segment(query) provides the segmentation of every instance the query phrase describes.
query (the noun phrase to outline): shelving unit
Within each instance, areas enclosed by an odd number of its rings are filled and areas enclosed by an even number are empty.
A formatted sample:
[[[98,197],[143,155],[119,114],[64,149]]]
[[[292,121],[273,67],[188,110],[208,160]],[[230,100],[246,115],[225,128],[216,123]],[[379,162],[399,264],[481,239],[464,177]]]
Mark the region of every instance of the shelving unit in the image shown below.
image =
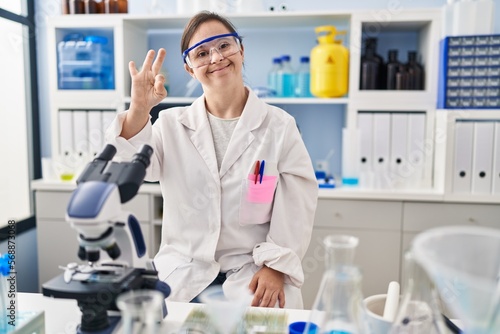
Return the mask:
[[[458,195],[451,192],[449,175],[452,170],[453,121],[463,115],[456,116],[457,111],[436,110],[441,14],[440,9],[418,10],[389,9],[382,12],[364,11],[340,12],[267,12],[249,15],[235,14],[229,17],[242,35],[245,48],[245,83],[252,87],[263,86],[273,57],[286,53],[292,54],[292,62],[309,53],[316,44],[315,27],[323,25],[334,25],[339,30],[346,30],[344,43],[350,51],[349,78],[349,92],[346,97],[328,99],[310,98],[265,98],[265,102],[282,107],[296,117],[313,162],[325,157],[333,147],[336,151],[330,162],[334,175],[340,174],[342,128],[354,129],[358,127],[359,114],[364,112],[383,113],[425,114],[425,127],[422,144],[426,152],[421,186],[417,189],[358,189],[341,188],[320,191],[313,238],[304,262],[307,280],[303,289],[305,306],[310,308],[323,270],[321,237],[329,233],[349,233],[360,237],[359,263],[363,268],[365,295],[385,293],[388,281],[400,279],[401,255],[410,243],[414,235],[423,229],[456,221],[459,224],[493,224],[480,212],[485,209],[498,216],[490,204],[500,201],[499,196]],[[103,109],[124,110],[130,101],[130,78],[127,64],[131,60],[140,65],[148,49],[166,48],[167,52],[164,68],[168,71],[171,90],[160,106],[189,105],[196,97],[186,97],[184,88],[190,79],[183,69],[179,47],[182,30],[189,18],[180,16],[80,15],[55,17],[48,22],[49,36],[49,61],[52,138],[52,152],[59,152],[57,112],[61,109]],[[75,91],[57,90],[57,43],[67,33],[78,29],[112,34],[114,45],[115,90]],[[382,54],[397,43],[405,43],[403,50],[417,49],[425,70],[425,89],[421,91],[363,91],[359,89],[360,65],[362,38],[377,36]],[[158,184],[147,184],[140,189],[148,195],[147,211],[148,241],[152,255],[158,250],[161,236],[162,197]],[[37,183],[34,188],[42,198],[37,207],[44,202],[43,196],[54,195],[50,192],[71,192],[71,186]],[[438,212],[441,220],[432,220],[432,224],[421,224],[409,215],[416,210],[420,212]],[[471,112],[470,117],[500,118],[500,111],[490,111],[486,114]],[[471,213],[448,211],[458,203],[467,203]],[[64,216],[50,217],[43,218],[41,223],[64,223]],[[48,267],[40,262],[40,268]]]
[[[310,114],[314,122],[322,123],[319,115],[315,118],[314,111],[326,108],[343,115],[329,119],[332,132],[341,133],[343,127],[356,128],[358,111],[364,105],[372,110],[398,111],[413,110],[427,113],[427,138],[432,140],[433,111],[436,101],[436,83],[432,73],[437,73],[438,51],[429,45],[438,45],[440,11],[435,9],[425,10],[395,10],[390,17],[377,18],[370,12],[361,11],[295,12],[267,12],[247,15],[234,13],[230,17],[242,36],[245,47],[245,68],[244,81],[251,87],[264,87],[272,57],[286,53],[292,55],[292,63],[304,55],[308,55],[316,43],[315,27],[323,25],[334,25],[339,30],[347,31],[342,41],[350,51],[349,92],[345,97],[328,99],[314,98],[271,98],[263,99],[268,103],[291,109],[294,116],[300,113],[299,118],[304,119],[303,112]],[[67,16],[55,17],[50,23],[49,45],[51,64],[52,109],[54,113],[61,108],[68,108],[75,104],[80,108],[94,108],[93,103],[119,111],[125,109],[130,100],[130,77],[128,73],[128,62],[132,60],[138,65],[142,64],[147,49],[165,48],[168,53],[163,67],[169,74],[170,88],[169,95],[161,104],[166,106],[187,105],[193,101],[195,97],[185,97],[185,86],[191,78],[183,69],[179,46],[182,30],[190,17],[174,16],[142,16],[120,15],[110,17],[95,15],[82,15],[77,17]],[[102,29],[106,35],[112,32],[114,39],[115,78],[116,88],[110,91],[60,91],[55,84],[57,69],[55,47],[64,34],[75,29],[91,30]],[[418,49],[427,73],[425,91],[360,91],[358,82],[362,39],[367,34],[377,34],[381,40],[391,38],[395,32],[403,35],[403,39],[410,40],[410,44],[404,47]],[[329,143],[321,143],[308,117],[303,136],[309,147],[313,162],[327,156],[332,146],[335,151],[335,160],[330,161],[333,175],[340,175],[341,138],[337,136],[328,137]],[[57,117],[53,117],[53,136],[52,145],[55,153],[59,147]],[[433,162],[431,158],[425,168],[429,179],[425,181],[426,187],[433,188],[432,177]]]

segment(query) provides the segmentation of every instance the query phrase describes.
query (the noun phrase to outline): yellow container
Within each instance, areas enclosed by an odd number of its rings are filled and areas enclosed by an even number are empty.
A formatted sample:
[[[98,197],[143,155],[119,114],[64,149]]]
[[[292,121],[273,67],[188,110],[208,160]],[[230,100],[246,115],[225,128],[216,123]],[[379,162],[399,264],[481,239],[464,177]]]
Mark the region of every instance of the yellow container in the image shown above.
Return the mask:
[[[336,35],[344,32],[338,32],[334,26],[318,26],[315,30],[319,44],[311,50],[310,61],[310,78],[311,92],[314,96],[327,98],[344,96],[348,91],[348,84],[349,52],[347,48],[342,45],[341,41],[335,39]]]

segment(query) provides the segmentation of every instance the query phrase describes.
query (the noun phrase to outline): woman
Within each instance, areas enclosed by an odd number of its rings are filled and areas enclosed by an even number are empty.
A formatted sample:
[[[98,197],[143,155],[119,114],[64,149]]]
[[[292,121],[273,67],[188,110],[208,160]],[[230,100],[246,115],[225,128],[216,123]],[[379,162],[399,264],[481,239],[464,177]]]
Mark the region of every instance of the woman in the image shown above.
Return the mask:
[[[150,125],[150,110],[168,95],[163,86],[164,78],[159,72],[166,54],[165,49],[160,49],[156,57],[153,49],[148,52],[140,72],[132,61],[128,67],[132,78],[131,102],[129,110],[118,115],[108,132],[108,140],[117,147],[120,156],[130,158],[142,144],[147,143],[155,149],[147,176],[147,180],[159,180],[164,202],[161,247],[154,260],[160,278],[172,287],[171,301],[190,301],[211,284],[222,284],[226,295],[233,296],[241,295],[242,289],[250,289],[253,294],[252,306],[303,308],[300,288],[304,278],[301,262],[309,244],[317,200],[317,183],[311,161],[293,118],[282,110],[264,103],[243,83],[244,47],[232,24],[226,19],[214,13],[202,12],[192,18],[185,28],[181,43],[186,71],[201,83],[204,94],[190,106],[173,108],[161,112],[154,125]]]

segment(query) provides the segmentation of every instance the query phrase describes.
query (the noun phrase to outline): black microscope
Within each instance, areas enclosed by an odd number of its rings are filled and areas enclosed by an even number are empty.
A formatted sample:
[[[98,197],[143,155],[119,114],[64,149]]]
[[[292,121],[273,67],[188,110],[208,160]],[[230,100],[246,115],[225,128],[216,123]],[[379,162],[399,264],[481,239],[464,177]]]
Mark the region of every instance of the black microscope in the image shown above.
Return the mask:
[[[153,150],[149,145],[143,145],[130,162],[115,162],[111,160],[116,153],[116,148],[108,144],[100,154],[86,166],[77,181],[77,187],[73,192],[67,208],[66,219],[77,232],[79,245],[78,256],[85,264],[71,263],[62,268],[63,273],[42,285],[42,292],[44,296],[69,299],[76,299],[82,313],[81,322],[78,329],[79,334],[95,333],[103,334],[112,333],[120,319],[115,299],[121,294],[133,290],[149,289],[161,291],[166,299],[170,293],[170,287],[159,279],[152,261],[147,257],[146,246],[139,223],[133,215],[122,210],[122,204],[134,198],[144,180]],[[163,304],[163,318],[168,312]],[[105,251],[105,259],[101,259],[101,251]]]

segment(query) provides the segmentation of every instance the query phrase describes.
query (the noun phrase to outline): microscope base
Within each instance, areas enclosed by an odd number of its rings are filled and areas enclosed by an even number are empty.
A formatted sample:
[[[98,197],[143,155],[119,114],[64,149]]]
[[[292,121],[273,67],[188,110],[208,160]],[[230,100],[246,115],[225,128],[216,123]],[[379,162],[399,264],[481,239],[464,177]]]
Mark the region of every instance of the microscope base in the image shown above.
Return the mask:
[[[125,268],[125,272],[115,277],[106,277],[96,280],[95,276],[89,281],[80,281],[74,280],[67,283],[64,280],[64,274],[59,275],[42,285],[42,292],[44,296],[65,299],[76,299],[79,307],[82,312],[81,322],[78,333],[85,334],[106,334],[116,326],[117,321],[112,322],[113,317],[108,314],[108,311],[118,311],[115,302],[119,294],[132,290],[149,289],[155,289],[155,284],[157,280],[157,272],[143,269],[133,268]],[[164,304],[164,316],[168,313]]]

